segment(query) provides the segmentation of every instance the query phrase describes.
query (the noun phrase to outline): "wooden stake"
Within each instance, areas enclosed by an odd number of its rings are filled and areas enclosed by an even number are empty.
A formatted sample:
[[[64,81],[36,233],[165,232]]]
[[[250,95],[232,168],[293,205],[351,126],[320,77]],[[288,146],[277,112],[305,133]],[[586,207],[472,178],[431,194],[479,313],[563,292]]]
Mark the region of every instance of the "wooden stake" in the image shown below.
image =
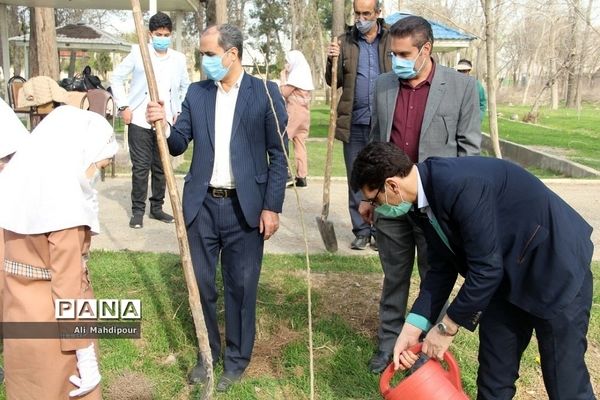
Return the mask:
[[[154,126],[157,137],[158,148],[164,171],[167,186],[175,220],[177,236],[184,275],[189,295],[189,303],[193,318],[201,356],[208,375],[208,380],[202,398],[210,400],[213,392],[214,382],[212,363],[212,359],[206,326],[200,302],[200,296],[191,260],[188,241],[179,193],[174,176],[167,144],[162,123],[161,121],[156,121]],[[139,0],[131,0],[134,20],[147,81],[151,101],[159,101],[158,90],[148,48],[147,35],[142,23],[142,14]]]

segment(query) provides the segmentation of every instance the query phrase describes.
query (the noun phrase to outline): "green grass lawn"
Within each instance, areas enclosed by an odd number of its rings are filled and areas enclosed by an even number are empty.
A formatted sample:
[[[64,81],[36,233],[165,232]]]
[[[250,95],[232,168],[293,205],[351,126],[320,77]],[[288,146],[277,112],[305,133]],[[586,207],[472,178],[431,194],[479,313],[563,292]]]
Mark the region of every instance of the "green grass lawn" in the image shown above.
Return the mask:
[[[555,111],[547,109],[542,109],[539,125],[526,124],[508,119],[513,114],[519,114],[520,118],[530,109],[525,106],[500,106],[499,110],[503,116],[499,120],[500,138],[529,146],[535,146],[545,151],[560,155],[572,160],[596,169],[600,169],[600,127],[597,107],[593,105],[586,105],[581,113],[577,114],[576,110],[562,109]],[[314,104],[311,109],[311,128],[309,138],[323,139],[327,137],[329,121],[329,107],[325,104]],[[326,141],[314,141],[308,140],[307,146],[309,169],[309,176],[323,176],[326,151]],[[346,177],[342,142],[334,140],[334,148],[332,177]],[[192,146],[184,154],[184,162],[176,169],[177,173],[187,173],[191,160]],[[551,172],[537,168],[529,168],[530,172],[541,178],[553,178],[561,176]],[[489,131],[487,119],[482,126],[482,131]],[[293,146],[289,145],[292,156]]]
[[[499,134],[500,138],[528,146],[540,146],[543,150],[547,149],[551,152],[587,166],[600,170],[600,130],[599,105],[585,104],[580,114],[576,110],[562,108],[558,110],[552,110],[548,108],[541,108],[538,124],[527,124],[520,121],[529,111],[530,107],[526,106],[515,106],[501,105],[498,110],[502,115],[499,119]],[[488,121],[484,120],[482,131],[489,132]],[[516,113],[519,117],[519,121],[510,120],[510,116]]]
[[[186,384],[186,374],[195,362],[197,346],[178,255],[126,252],[93,252],[90,261],[93,285],[98,298],[140,298],[143,306],[142,338],[138,340],[124,339],[100,340],[102,384],[105,399],[142,399],[146,397],[124,397],[125,393],[143,389],[151,391],[153,400],[195,398],[199,390]],[[379,399],[378,377],[367,372],[366,365],[375,348],[375,334],[377,323],[377,309],[381,277],[379,262],[376,257],[346,257],[323,254],[310,257],[312,269],[315,369],[317,398],[322,400],[357,399]],[[257,334],[253,359],[242,382],[225,395],[216,395],[215,399],[266,399],[308,399],[309,370],[307,340],[307,301],[304,259],[302,255],[267,255],[264,260],[258,295]],[[460,364],[464,388],[472,399],[475,394],[477,335],[462,330],[451,349]],[[593,381],[600,382],[600,356],[597,350],[600,344],[600,263],[593,263],[595,293],[590,326],[588,359]],[[537,348],[532,344],[528,349],[522,362],[517,399],[545,398],[539,365],[536,360]],[[418,281],[414,276],[411,299],[415,294]],[[219,307],[219,318],[223,317],[223,303]],[[0,390],[0,400],[5,398],[3,386]],[[222,372],[222,366],[216,368],[217,378]]]

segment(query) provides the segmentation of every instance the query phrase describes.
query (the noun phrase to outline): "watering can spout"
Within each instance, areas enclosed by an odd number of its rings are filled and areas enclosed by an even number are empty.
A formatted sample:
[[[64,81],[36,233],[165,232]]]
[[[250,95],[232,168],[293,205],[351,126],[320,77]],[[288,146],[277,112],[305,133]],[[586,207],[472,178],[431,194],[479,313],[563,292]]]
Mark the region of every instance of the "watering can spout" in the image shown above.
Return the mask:
[[[412,373],[404,378],[399,384],[393,387],[389,384],[395,372],[393,363],[389,365],[383,373],[380,380],[380,391],[385,400],[469,400],[463,391],[460,376],[460,371],[457,363],[451,353],[446,352],[444,356],[444,360],[449,369],[445,369],[440,362],[422,355],[411,369]],[[420,343],[409,348],[414,353],[418,353],[422,350]]]

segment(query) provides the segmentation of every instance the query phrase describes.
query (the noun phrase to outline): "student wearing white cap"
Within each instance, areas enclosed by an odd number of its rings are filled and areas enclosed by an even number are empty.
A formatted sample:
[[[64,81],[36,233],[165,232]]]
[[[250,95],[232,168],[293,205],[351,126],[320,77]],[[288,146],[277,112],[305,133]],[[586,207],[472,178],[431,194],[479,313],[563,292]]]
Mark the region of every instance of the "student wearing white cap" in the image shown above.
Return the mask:
[[[483,86],[479,80],[477,80],[477,85],[479,97],[480,115],[482,121],[487,110],[487,100],[485,90]],[[472,68],[472,63],[466,59],[462,59],[456,64],[455,68],[458,72],[463,73],[469,75]]]
[[[96,192],[93,187],[100,170],[118,150],[111,125],[99,115],[70,106],[60,106],[49,114],[34,130],[25,146],[21,147],[0,175],[0,189],[11,196],[0,196],[0,228],[4,229],[5,258],[4,263],[4,358],[6,369],[6,392],[8,398],[33,399],[100,399],[100,375],[98,366],[96,341],[89,338],[60,338],[30,339],[8,334],[7,323],[39,322],[51,326],[61,326],[54,314],[54,301],[58,299],[91,299],[93,295],[86,263],[91,236],[99,232],[98,207]]]

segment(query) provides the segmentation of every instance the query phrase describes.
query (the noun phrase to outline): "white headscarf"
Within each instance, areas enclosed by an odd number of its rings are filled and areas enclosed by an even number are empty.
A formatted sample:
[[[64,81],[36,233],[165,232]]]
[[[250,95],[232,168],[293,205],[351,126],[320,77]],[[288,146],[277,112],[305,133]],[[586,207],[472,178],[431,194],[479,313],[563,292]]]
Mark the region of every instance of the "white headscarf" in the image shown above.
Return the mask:
[[[0,175],[0,186],[3,190],[3,194],[0,198],[0,227],[21,234],[37,234],[51,232],[78,226],[89,226],[93,233],[99,233],[98,209],[96,192],[85,174],[90,165],[115,155],[118,148],[111,125],[99,114],[66,105],[57,108],[44,118],[32,133],[29,141],[15,155]]]
[[[0,130],[0,160],[6,156],[15,153],[20,146],[26,141],[29,136],[29,133],[23,124],[16,115],[11,107],[0,98],[0,118],[3,127]]]
[[[285,59],[289,67],[286,84],[305,90],[310,91],[314,90],[314,87],[310,67],[303,54],[297,50],[291,50],[286,55]]]

